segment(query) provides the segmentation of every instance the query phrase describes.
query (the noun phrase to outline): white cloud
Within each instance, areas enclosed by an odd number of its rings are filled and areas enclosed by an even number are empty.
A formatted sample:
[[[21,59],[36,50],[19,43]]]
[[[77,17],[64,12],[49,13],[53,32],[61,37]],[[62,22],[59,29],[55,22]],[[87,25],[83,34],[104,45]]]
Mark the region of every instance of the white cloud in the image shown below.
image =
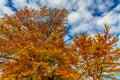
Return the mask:
[[[71,29],[70,34],[73,34],[77,32],[78,33],[82,33],[86,32],[90,34],[94,34],[96,29],[97,29],[96,25],[95,27],[93,22],[82,22],[77,26],[75,26]],[[102,26],[100,30],[104,28]]]
[[[37,3],[34,2],[26,5],[30,8],[39,9],[41,7],[35,4]]]
[[[4,5],[5,4],[7,0],[0,0],[0,5]]]
[[[34,0],[29,0],[29,5],[26,0],[12,0],[15,5],[14,6],[18,9],[23,9],[25,5],[26,6],[27,6],[38,9],[39,8],[43,6],[46,6],[50,8],[57,8],[61,9],[66,8],[67,10],[71,10],[76,2],[80,1],[78,0],[63,0],[65,1],[59,0],[36,0],[32,1]],[[39,6],[39,4],[40,4],[40,5]]]
[[[79,0],[40,0],[41,5],[44,6],[46,5],[47,6],[50,8],[57,8],[61,9],[66,8],[68,10],[72,10],[76,4]]]
[[[106,5],[102,4],[104,5],[100,5],[98,8],[100,12],[104,12],[106,9],[107,11],[107,9]]]
[[[80,16],[84,17],[86,19],[92,18],[91,12],[88,10],[88,8],[90,5],[91,3],[92,5],[92,1],[90,0],[80,0],[79,3],[78,1],[76,5],[78,9],[76,10],[79,12]]]
[[[100,12],[102,12],[107,11],[110,7],[111,6],[115,5],[113,4],[115,3],[111,0],[107,0],[105,1],[101,0],[97,0],[96,2],[96,6]]]
[[[24,7],[28,5],[26,1],[27,0],[12,0],[13,3],[15,8],[17,8],[19,10],[24,8]]]
[[[4,14],[12,15],[14,12],[8,7],[4,6],[4,9],[2,10]]]
[[[98,20],[96,22],[98,26],[102,26],[103,24],[107,24],[111,26],[112,26],[111,31],[111,33],[119,33],[120,31],[119,27],[120,29],[120,14],[116,12],[120,11],[120,5],[118,6],[114,9],[105,15],[105,16],[97,18],[96,20]],[[116,24],[117,24],[117,25],[116,26]]]
[[[73,25],[77,25],[81,18],[80,13],[76,12],[71,12],[68,16],[69,23]]]
[[[5,6],[5,5],[7,2],[7,0],[0,0],[0,17],[2,17],[5,13],[9,15],[10,15],[14,13],[9,7]]]
[[[63,0],[47,0],[47,2],[48,2],[50,6],[55,7],[59,6],[57,7],[61,6],[59,5],[64,6],[66,2],[66,0],[62,1]]]
[[[120,32],[120,29],[117,28],[120,28],[120,23],[117,21],[120,21],[120,17],[119,13],[116,13],[116,11],[120,11],[120,5],[111,11],[107,13],[105,11],[104,16],[98,17],[93,17],[91,11],[88,10],[88,6],[91,5],[92,7],[93,2],[91,0],[87,1],[89,0],[80,0],[77,4],[78,10],[77,8],[77,13],[72,14],[75,16],[70,15],[73,13],[70,13],[68,17],[68,18],[72,24],[75,23],[80,24],[78,25],[73,25],[73,29],[71,31],[72,33],[77,32],[85,32],[83,31],[90,32],[95,32],[95,29],[100,30],[100,31],[103,30],[104,26],[104,24],[109,24],[107,25],[113,26],[111,30],[111,33],[116,33]],[[108,1],[104,3],[100,2],[97,3],[99,3],[98,7],[101,8],[98,10],[103,10],[101,9],[105,10],[107,9],[106,5],[109,6],[114,5],[113,4],[113,2]],[[109,5],[108,4],[109,2]],[[70,17],[72,18],[69,18]],[[116,25],[117,24],[119,25]]]
[[[75,12],[71,12],[68,16],[68,20],[71,22],[69,23],[73,25],[73,26],[70,32],[70,34],[74,34],[76,32],[80,32],[81,33],[89,31],[89,32],[93,30],[93,26],[95,18],[93,17],[91,13],[88,9],[88,6],[93,3],[91,0],[87,1],[89,0],[84,1],[86,0],[79,0],[81,1],[77,2],[76,7],[77,7],[77,11]]]
[[[99,25],[105,23],[109,24],[113,24],[118,21],[118,18],[120,21],[120,15],[119,14],[115,12],[118,8],[120,9],[120,5],[114,9],[110,12],[106,14],[106,15],[101,18],[102,17],[98,18],[98,20],[97,21]],[[119,11],[120,11],[120,10],[119,10]]]

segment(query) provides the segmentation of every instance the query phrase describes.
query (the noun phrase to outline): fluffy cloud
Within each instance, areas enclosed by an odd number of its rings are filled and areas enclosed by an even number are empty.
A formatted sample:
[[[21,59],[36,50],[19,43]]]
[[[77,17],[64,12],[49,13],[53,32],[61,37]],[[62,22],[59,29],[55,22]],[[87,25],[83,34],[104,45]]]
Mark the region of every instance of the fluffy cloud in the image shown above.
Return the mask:
[[[102,24],[108,24],[112,26],[111,31],[111,33],[120,33],[120,28],[119,30],[120,26],[120,13],[117,12],[120,12],[120,5],[118,6],[108,13],[103,17],[97,18],[97,22],[98,26],[102,26]]]
[[[77,6],[77,10],[73,15],[75,16],[71,16],[71,15],[73,12],[70,13],[68,19],[70,20],[70,24],[73,24],[74,21],[75,25],[74,24],[70,32],[72,33],[77,32],[87,32],[94,33],[96,31],[100,31],[104,29],[104,24],[109,24],[107,25],[113,26],[111,30],[111,33],[119,33],[120,31],[120,29],[117,28],[120,28],[120,22],[119,24],[120,18],[120,14],[117,12],[120,12],[120,5],[119,5],[115,8],[113,10],[109,11],[110,8],[109,7],[114,5],[115,4],[111,1],[106,1],[105,3],[101,2],[104,0],[99,0],[99,2],[96,2],[96,4],[93,4],[93,0],[81,0],[76,4]],[[96,11],[96,15],[101,14],[100,16],[94,16],[93,13],[95,13],[94,10],[95,12],[94,8],[96,8],[97,11]],[[99,5],[97,5],[98,7],[97,9],[96,6],[96,5],[97,4]],[[91,10],[88,8],[92,7]],[[78,24],[80,25],[76,25],[76,23]],[[105,13],[100,13],[103,12]],[[78,17],[79,15],[79,19]]]
[[[13,3],[15,8],[17,8],[19,10],[25,8],[23,7],[27,5],[27,1],[25,0],[12,0]]]
[[[72,12],[68,15],[68,19],[70,24],[75,26],[76,25],[80,23],[76,22],[81,20],[81,17],[79,13],[77,12]]]
[[[5,6],[7,2],[7,0],[0,0],[0,18],[1,16],[2,18],[3,14],[7,13],[6,14],[10,15],[14,13],[9,7]]]
[[[51,8],[57,8],[61,9],[66,8],[68,10],[72,10],[76,4],[79,0],[40,0],[41,5],[44,6],[46,5],[47,6]]]

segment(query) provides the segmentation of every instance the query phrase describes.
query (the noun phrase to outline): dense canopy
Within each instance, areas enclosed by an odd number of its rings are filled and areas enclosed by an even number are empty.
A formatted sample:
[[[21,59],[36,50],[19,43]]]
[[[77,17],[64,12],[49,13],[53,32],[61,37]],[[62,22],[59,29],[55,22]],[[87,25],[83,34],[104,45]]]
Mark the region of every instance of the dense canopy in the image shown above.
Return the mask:
[[[104,34],[97,33],[93,36],[92,36],[88,34],[83,34],[80,36],[76,33],[73,40],[67,44],[64,42],[64,38],[66,33],[66,28],[65,24],[68,22],[67,17],[67,12],[65,9],[61,10],[54,8],[56,9],[49,9],[45,7],[41,8],[40,10],[30,9],[26,7],[25,6],[24,10],[19,11],[14,14],[10,16],[6,15],[2,18],[0,20],[0,58],[1,60],[0,65],[2,72],[1,79],[4,80],[80,80],[84,80],[88,79],[99,80],[107,78],[115,79],[116,75],[120,75],[120,70],[119,66],[120,66],[119,60],[120,56],[120,49],[118,48],[114,48],[114,44],[119,40],[116,37],[115,39],[113,34],[109,34],[110,27],[106,25],[105,26]]]

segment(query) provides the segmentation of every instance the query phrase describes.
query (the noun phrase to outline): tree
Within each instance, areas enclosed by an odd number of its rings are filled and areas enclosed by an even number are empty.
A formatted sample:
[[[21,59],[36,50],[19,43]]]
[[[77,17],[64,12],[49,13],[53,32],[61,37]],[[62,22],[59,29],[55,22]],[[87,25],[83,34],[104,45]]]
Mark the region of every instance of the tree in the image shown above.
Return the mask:
[[[73,70],[70,64],[74,64],[74,55],[70,53],[69,49],[65,46],[64,40],[65,30],[66,26],[63,25],[68,21],[66,20],[67,12],[65,9],[61,10],[57,9],[48,9],[44,7],[39,10],[32,9],[28,9],[27,7],[23,10],[22,10],[11,16],[5,15],[5,17],[1,20],[0,29],[0,47],[1,57],[6,59],[1,63],[2,73],[3,71],[2,79],[9,79],[7,80],[13,79],[17,80],[21,79],[34,80],[46,80],[61,79],[75,78],[74,75],[78,75],[77,71]]]
[[[75,65],[75,69],[78,70],[80,75],[82,75],[82,77],[80,77],[86,80],[87,79],[91,79],[95,80],[97,79],[99,80],[109,78],[113,80],[113,79],[117,79],[116,76],[119,75],[120,75],[120,64],[119,60],[120,56],[120,48],[115,49],[114,46],[115,44],[118,40],[118,38],[115,38],[113,34],[109,34],[110,27],[106,25],[105,26],[104,34],[97,33],[94,37],[92,37],[88,34],[83,34],[82,36],[78,36],[76,33],[75,36],[74,43],[70,45],[72,46],[71,49],[74,49],[74,53],[76,53],[76,57],[77,55],[79,61],[77,65]]]
[[[65,42],[64,41],[64,37],[66,33],[66,26],[64,25],[67,21],[67,12],[65,9],[61,10],[57,9],[49,9],[45,7],[44,7],[39,10],[32,9],[28,9],[26,6],[25,9],[17,12],[14,14],[10,16],[6,15],[0,20],[0,49],[1,57],[2,61],[0,62],[0,66],[2,70],[1,80],[77,80],[81,79],[86,80],[85,78],[91,79],[89,78],[91,78],[95,80],[97,79],[99,80],[105,78],[112,78],[113,80],[114,73],[118,73],[120,72],[119,65],[120,65],[118,61],[119,57],[120,50],[118,47],[117,49],[113,48],[115,43],[119,40],[117,38],[113,38],[113,34],[108,34],[110,28],[107,26],[105,26],[105,31],[104,35],[98,33],[93,37],[92,37],[88,34],[84,34],[81,36],[77,36],[79,35],[75,34],[75,38],[73,41],[73,43],[69,43],[67,46]]]

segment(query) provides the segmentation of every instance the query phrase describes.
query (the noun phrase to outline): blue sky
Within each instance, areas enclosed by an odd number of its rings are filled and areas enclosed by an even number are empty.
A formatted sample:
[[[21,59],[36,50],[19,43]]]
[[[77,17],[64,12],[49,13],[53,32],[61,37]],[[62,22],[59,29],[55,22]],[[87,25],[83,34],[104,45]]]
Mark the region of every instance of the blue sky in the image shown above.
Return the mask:
[[[22,9],[26,6],[29,6],[27,7],[38,9],[46,5],[49,8],[57,8],[61,9],[66,8],[68,11],[69,12],[68,17],[69,22],[67,30],[67,33],[65,37],[65,41],[69,41],[73,38],[73,34],[76,32],[78,32],[80,34],[84,32],[86,33],[86,32],[92,35],[93,34],[97,32],[103,32],[104,28],[104,24],[107,24],[111,26],[112,27],[110,31],[110,33],[114,33],[120,40],[120,0],[0,0],[0,17],[2,17],[4,13],[8,14],[9,15],[13,14],[17,11],[21,10]],[[120,41],[115,45],[118,47],[120,47]]]

